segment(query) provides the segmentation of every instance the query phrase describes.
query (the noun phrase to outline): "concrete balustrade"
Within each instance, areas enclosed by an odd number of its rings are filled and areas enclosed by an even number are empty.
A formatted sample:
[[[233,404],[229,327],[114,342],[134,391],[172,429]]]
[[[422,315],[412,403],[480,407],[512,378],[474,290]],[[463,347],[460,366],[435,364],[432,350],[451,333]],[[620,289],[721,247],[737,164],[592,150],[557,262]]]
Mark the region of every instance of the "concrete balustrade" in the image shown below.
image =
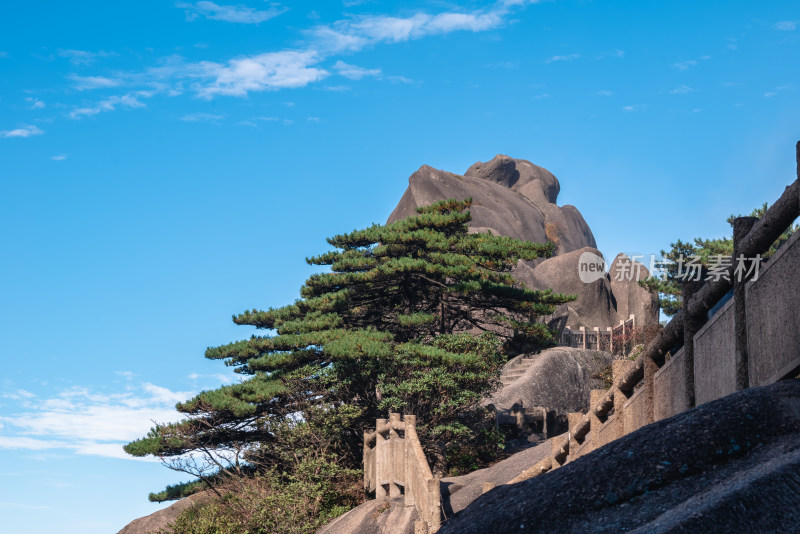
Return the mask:
[[[441,525],[441,495],[439,478],[433,476],[422,449],[416,430],[416,417],[412,415],[401,416],[397,413],[389,413],[389,419],[377,419],[375,431],[365,432],[363,455],[365,489],[369,492],[374,491],[377,501],[403,496],[405,506],[415,506],[420,519],[415,526],[415,534],[429,534],[437,531]]]

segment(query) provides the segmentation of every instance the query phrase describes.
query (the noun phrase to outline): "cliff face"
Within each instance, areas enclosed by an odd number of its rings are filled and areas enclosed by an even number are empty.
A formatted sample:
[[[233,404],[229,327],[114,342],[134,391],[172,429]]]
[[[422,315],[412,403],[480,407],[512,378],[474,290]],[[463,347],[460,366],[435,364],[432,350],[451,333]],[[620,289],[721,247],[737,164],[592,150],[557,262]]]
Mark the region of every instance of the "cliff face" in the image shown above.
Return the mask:
[[[640,287],[632,277],[616,279],[616,267],[632,260],[620,254],[611,265],[611,273],[587,284],[579,278],[581,255],[587,251],[602,257],[590,228],[577,208],[571,205],[559,206],[555,203],[561,188],[558,179],[549,171],[526,160],[499,155],[487,162],[476,162],[462,176],[424,165],[409,177],[409,185],[387,222],[391,223],[414,214],[416,208],[449,198],[461,199],[472,197],[470,232],[491,231],[496,234],[539,243],[551,242],[556,245],[554,257],[539,262],[521,262],[513,276],[533,289],[552,289],[556,292],[579,295],[577,300],[559,308],[553,316],[567,318],[565,323],[574,328],[581,326],[592,328],[614,326],[634,313],[638,326],[658,323],[658,306],[656,297]],[[645,266],[633,262],[642,279],[650,274]]]

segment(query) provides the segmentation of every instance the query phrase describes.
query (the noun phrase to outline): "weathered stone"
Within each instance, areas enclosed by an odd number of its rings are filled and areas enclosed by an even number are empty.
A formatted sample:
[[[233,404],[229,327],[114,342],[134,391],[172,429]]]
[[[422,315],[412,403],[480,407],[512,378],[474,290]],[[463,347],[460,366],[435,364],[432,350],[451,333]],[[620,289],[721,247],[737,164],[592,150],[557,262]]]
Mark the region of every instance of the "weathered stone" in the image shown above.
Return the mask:
[[[463,199],[473,197],[471,231],[482,232],[489,230],[496,234],[541,243],[552,241],[557,245],[557,253],[561,254],[587,246],[596,247],[593,234],[578,210],[572,206],[559,207],[555,203],[560,187],[557,180],[551,173],[524,160],[513,159],[506,156],[498,156],[487,163],[476,163],[463,176],[443,171],[424,165],[409,178],[409,186],[397,206],[388,219],[390,223],[414,214],[416,208],[449,198]]]
[[[583,532],[589,534],[627,532],[656,533],[679,532],[735,532],[750,533],[794,531],[800,519],[797,501],[800,497],[800,381],[792,380],[742,391],[652,424],[581,457],[552,472],[515,484],[498,487],[476,499],[465,509],[443,525],[440,533],[483,534],[511,532]]]
[[[558,347],[545,350],[531,358],[532,362],[519,377],[486,400],[484,404],[493,404],[499,412],[510,412],[515,404],[521,403],[524,408],[543,406],[548,410],[565,415],[569,412],[586,412],[589,407],[589,391],[599,383],[591,376],[611,364],[611,355],[605,352],[586,350],[567,347]],[[514,365],[516,360],[511,360],[508,365]]]
[[[635,315],[638,327],[658,323],[659,307],[657,295],[640,286],[637,280],[643,280],[650,276],[649,270],[641,263],[633,260],[626,255],[621,253],[614,259],[609,268],[609,278],[610,288],[616,303],[617,320],[627,320],[630,314]]]
[[[531,288],[543,290],[550,288],[559,293],[578,295],[577,300],[558,307],[553,317],[567,316],[566,324],[573,328],[584,326],[591,328],[614,326],[618,323],[614,299],[609,281],[605,276],[590,283],[584,283],[579,277],[579,261],[582,253],[589,252],[602,257],[600,251],[591,247],[584,247],[543,261],[534,268],[530,262],[520,262],[514,272],[514,276]]]

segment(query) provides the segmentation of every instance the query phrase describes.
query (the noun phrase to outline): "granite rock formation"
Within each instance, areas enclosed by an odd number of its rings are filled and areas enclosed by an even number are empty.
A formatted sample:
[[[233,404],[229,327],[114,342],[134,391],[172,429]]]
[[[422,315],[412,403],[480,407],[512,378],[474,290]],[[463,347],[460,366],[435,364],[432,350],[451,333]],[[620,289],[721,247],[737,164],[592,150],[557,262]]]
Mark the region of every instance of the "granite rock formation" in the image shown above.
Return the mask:
[[[487,163],[474,163],[463,176],[442,171],[425,165],[410,176],[408,188],[387,221],[393,222],[414,214],[416,208],[449,198],[473,198],[471,231],[482,232],[489,230],[496,234],[536,242],[553,241],[557,246],[556,253],[560,254],[588,246],[595,247],[596,243],[592,232],[580,213],[574,206],[568,205],[560,207],[555,204],[560,188],[558,180],[550,172],[527,161],[499,155]]]
[[[488,162],[476,162],[461,176],[424,165],[409,177],[409,185],[387,222],[393,222],[414,214],[417,208],[443,199],[472,197],[470,232],[491,231],[496,234],[534,242],[553,242],[556,246],[554,257],[534,262],[520,262],[514,275],[531,288],[542,289],[552,288],[557,292],[579,295],[577,300],[558,308],[553,318],[567,316],[564,323],[574,328],[582,326],[603,328],[616,325],[634,313],[640,326],[658,323],[657,299],[638,285],[634,278],[626,276],[620,280],[608,275],[591,283],[583,283],[578,276],[580,254],[588,251],[602,257],[591,230],[578,210],[572,205],[556,206],[560,187],[559,181],[551,172],[528,161],[498,155]],[[632,262],[627,256],[619,255],[611,265],[611,274],[625,262]],[[624,266],[637,270],[643,278],[649,275],[647,268],[638,262]]]

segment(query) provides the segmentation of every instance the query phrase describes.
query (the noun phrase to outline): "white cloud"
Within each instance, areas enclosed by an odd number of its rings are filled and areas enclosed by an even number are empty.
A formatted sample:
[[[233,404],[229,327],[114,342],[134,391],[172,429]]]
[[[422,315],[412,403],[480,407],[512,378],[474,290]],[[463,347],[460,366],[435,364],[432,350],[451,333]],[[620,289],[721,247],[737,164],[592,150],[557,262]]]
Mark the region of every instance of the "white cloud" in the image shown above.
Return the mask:
[[[144,103],[140,101],[140,98],[148,98],[156,94],[148,91],[138,91],[122,95],[116,95],[101,101],[92,106],[79,108],[72,111],[69,115],[71,119],[79,119],[84,117],[96,115],[100,113],[113,111],[120,107],[131,109],[142,108],[147,107]]]
[[[622,106],[622,110],[626,112],[636,112],[645,111],[647,108],[647,104],[636,104],[634,105]]]
[[[115,54],[111,52],[101,51],[95,52],[71,49],[63,50],[65,49],[60,49],[56,52],[59,57],[68,58],[74,65],[88,65],[100,58],[114,56]]]
[[[73,82],[74,88],[80,91],[107,88],[112,88],[121,85],[121,81],[117,79],[113,79],[100,76],[81,76],[74,74],[67,77]]]
[[[196,87],[198,94],[203,97],[210,98],[216,95],[243,96],[252,91],[260,91],[302,87],[325,78],[329,73],[323,69],[315,67],[322,58],[313,50],[304,51],[289,51],[266,53],[255,56],[231,60],[225,65],[209,62],[199,64],[203,75],[214,79],[210,84]]]
[[[155,421],[161,423],[178,420],[182,417],[173,407],[175,403],[185,400],[192,395],[187,392],[177,392],[149,383],[144,383],[120,393],[97,393],[86,388],[74,387],[63,391],[54,397],[26,402],[23,412],[0,417],[3,425],[0,437],[0,449],[48,450],[53,449],[66,449],[78,454],[122,458],[131,458],[122,451],[122,445],[146,434]]]
[[[599,90],[601,91],[597,91],[595,94],[599,96],[609,96],[613,95],[613,92],[606,90]]]
[[[686,61],[674,63],[675,64],[671,65],[679,70],[686,70],[690,68],[698,65],[698,61],[696,60],[688,60]]]
[[[546,61],[546,63],[549,63],[561,61],[569,61],[580,58],[580,54],[574,53],[575,54],[563,55],[559,55],[553,56]]]
[[[53,156],[50,159],[54,161],[61,161],[66,160],[68,156],[65,154],[61,154]]]
[[[381,69],[368,69],[349,64],[342,61],[337,61],[333,67],[337,72],[340,75],[353,80],[359,80],[365,77],[377,77],[381,75]]]
[[[36,126],[32,125],[27,125],[16,129],[5,131],[0,131],[0,137],[8,138],[12,138],[16,137],[23,138],[44,134],[45,132]]]
[[[695,91],[695,89],[687,85],[683,84],[679,86],[670,91],[671,94],[687,94]]]
[[[191,122],[212,122],[221,120],[227,117],[224,115],[205,113],[192,113],[180,117],[180,121]]]
[[[699,65],[699,61],[705,61],[711,59],[711,55],[703,55],[695,59],[694,59],[673,63],[672,67],[677,69],[681,71],[684,71]]]
[[[460,12],[448,11],[434,14],[418,13],[403,17],[382,15],[356,16],[334,22],[328,25],[317,25],[302,33],[304,38],[297,48],[274,51],[220,61],[186,62],[182,57],[175,55],[165,58],[160,65],[140,72],[117,72],[112,76],[80,76],[73,73],[69,78],[77,90],[105,89],[122,86],[146,89],[148,93],[175,96],[185,93],[184,84],[202,98],[210,99],[219,96],[246,96],[250,93],[303,87],[322,81],[332,74],[321,65],[323,61],[343,52],[354,52],[378,43],[395,43],[459,31],[481,32],[501,27],[512,9],[534,2],[519,0],[501,0],[491,8]],[[177,3],[192,15],[238,22],[258,22],[274,11],[260,11],[244,6],[224,6],[211,2]],[[126,95],[111,97],[96,104],[75,109],[70,115],[74,119],[124,107],[145,107],[140,101],[143,90]],[[401,83],[418,83],[408,77],[383,75],[379,69],[367,69],[337,61],[333,70],[344,76],[355,80],[370,76]],[[284,8],[272,8],[276,13]],[[71,52],[74,57],[82,57]]]
[[[308,31],[318,47],[330,53],[360,50],[368,46],[384,42],[395,43],[418,39],[428,36],[445,34],[457,31],[481,32],[497,28],[502,25],[509,6],[518,4],[506,2],[491,10],[458,13],[446,12],[433,15],[423,13],[419,13],[406,17],[397,17],[381,15],[356,17],[349,20],[341,20],[329,25],[318,26]]]
[[[23,389],[18,389],[17,391],[4,393],[1,395],[2,397],[14,400],[18,400],[34,398],[36,395]]]
[[[30,104],[29,109],[42,109],[46,107],[46,103],[36,98],[30,97],[26,97],[25,100]]]
[[[774,25],[775,29],[782,31],[794,31],[796,28],[796,22],[792,21],[780,21]]]
[[[280,15],[288,10],[288,8],[278,7],[272,7],[266,10],[257,10],[248,6],[238,5],[219,5],[209,1],[200,1],[193,4],[185,3],[179,3],[175,6],[186,10],[187,20],[195,20],[201,16],[213,20],[218,20],[236,23],[257,24]]]

